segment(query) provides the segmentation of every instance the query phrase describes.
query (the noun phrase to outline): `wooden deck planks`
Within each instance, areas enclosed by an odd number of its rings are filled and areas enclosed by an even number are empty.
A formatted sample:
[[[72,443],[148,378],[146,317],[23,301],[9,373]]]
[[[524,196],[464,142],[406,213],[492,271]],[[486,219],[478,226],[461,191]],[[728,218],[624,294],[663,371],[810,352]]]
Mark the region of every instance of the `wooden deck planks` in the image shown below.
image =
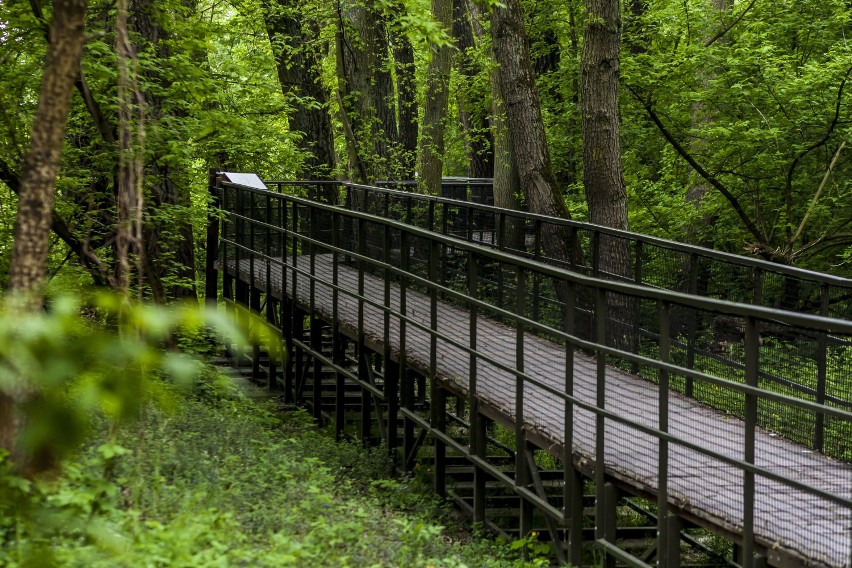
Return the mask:
[[[755,531],[757,540],[785,563],[852,567],[852,512],[774,481],[759,477],[756,482]],[[742,532],[742,471],[682,446],[670,444],[669,489],[671,504],[686,516],[734,534]],[[756,435],[756,464],[834,494],[852,496],[852,466],[830,459],[760,428]],[[743,458],[744,422],[673,392],[669,394],[670,432],[724,455]],[[605,462],[609,474],[649,495],[657,489],[657,440],[626,425],[607,420]],[[654,428],[658,422],[658,394],[656,384],[609,366],[606,373],[606,409]],[[563,447],[563,400],[535,386],[526,385],[524,411],[526,427],[556,449]],[[525,333],[524,354],[526,372],[542,382],[563,391],[565,372],[565,347]],[[489,407],[499,410],[508,424],[515,418],[514,398],[515,376],[480,360],[477,381],[479,398]],[[480,316],[477,321],[478,351],[515,369],[515,329]],[[467,394],[469,355],[456,346],[439,339],[437,356],[438,378],[458,392]],[[263,291],[269,286],[273,296],[293,295],[304,308],[310,304],[310,287],[307,276],[299,275],[294,295],[291,279],[283,289],[281,264],[272,262],[270,283],[266,283],[267,261],[258,258],[254,264],[254,285]],[[595,460],[595,417],[591,412],[575,409],[573,446],[576,461]],[[332,255],[316,255],[314,307],[326,319],[332,316]],[[452,337],[461,345],[469,345],[469,312],[449,304],[438,303],[438,331]],[[575,397],[592,404],[596,399],[596,361],[575,351],[573,375]],[[409,365],[428,372],[430,357],[430,333],[407,325],[406,355]],[[364,304],[364,332],[376,346],[385,342],[383,310]],[[340,292],[337,311],[343,328],[353,332],[358,326],[358,299]],[[429,297],[409,290],[407,294],[408,317],[430,325]],[[376,302],[384,302],[384,281],[365,274],[365,295]],[[341,263],[338,271],[339,286],[357,292],[357,271]],[[388,335],[393,354],[399,351],[399,319],[392,316]],[[399,286],[391,285],[391,310],[399,309]],[[251,262],[243,259],[239,277],[248,282]],[[308,257],[297,258],[298,269],[309,270]]]

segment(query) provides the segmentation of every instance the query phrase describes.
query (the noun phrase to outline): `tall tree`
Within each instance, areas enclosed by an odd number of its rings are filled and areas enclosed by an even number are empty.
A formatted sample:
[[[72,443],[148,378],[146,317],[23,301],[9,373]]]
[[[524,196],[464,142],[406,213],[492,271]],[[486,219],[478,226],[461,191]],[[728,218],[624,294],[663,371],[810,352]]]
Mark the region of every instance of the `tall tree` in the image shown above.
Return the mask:
[[[463,131],[468,166],[467,175],[474,178],[488,178],[494,176],[494,152],[490,126],[488,122],[488,107],[482,103],[488,100],[487,94],[482,87],[485,82],[477,80],[477,76],[484,71],[477,64],[472,18],[476,17],[469,10],[468,2],[464,0],[453,0],[453,35],[458,52],[455,59],[463,83],[456,94],[458,102],[460,120]]]
[[[418,121],[416,71],[414,51],[411,41],[408,36],[395,28],[390,28],[391,41],[396,72],[397,111],[400,159],[398,179],[413,179],[415,174],[419,125]]]
[[[529,51],[520,0],[507,0],[504,6],[495,6],[492,13],[491,28],[495,58],[499,66],[499,82],[506,113],[507,131],[518,172],[521,190],[531,211],[546,215],[569,218],[569,213],[557,186],[553,173]],[[568,260],[571,254],[567,231],[548,224],[542,240],[547,254],[555,259]]]
[[[581,68],[583,151],[583,178],[590,222],[619,229],[626,229],[628,225],[626,188],[621,162],[621,147],[619,133],[618,87],[620,68],[620,49],[621,17],[619,0],[586,0],[586,23]],[[601,247],[600,270],[622,276],[630,274],[628,243],[621,239],[606,238]]]
[[[319,35],[317,23],[300,15],[297,4],[288,0],[268,0],[264,3],[265,11],[265,23],[276,64],[279,81],[283,94],[295,103],[288,118],[291,131],[299,133],[298,146],[303,156],[301,175],[309,179],[331,179],[336,163],[331,122],[328,110],[328,97],[320,79],[316,40]]]
[[[14,234],[15,238],[9,280],[9,291],[29,294],[31,307],[41,306],[41,289],[43,285],[56,180],[73,89],[78,73],[84,40],[84,24],[87,0],[54,0],[50,39],[39,96],[39,102],[20,182],[18,209]]]
[[[423,122],[420,130],[419,153],[419,162],[418,166],[421,186],[429,193],[440,196],[443,162],[445,124],[449,99],[449,82],[452,59],[452,45],[449,40],[452,26],[453,8],[453,0],[432,0],[432,15],[441,28],[441,34],[430,45],[430,62],[428,67]]]
[[[56,180],[74,83],[77,77],[84,41],[84,26],[87,0],[54,0],[49,43],[39,95],[39,101],[20,185],[8,290],[21,296],[20,309],[38,310],[41,306]],[[49,460],[51,456],[29,456],[19,440],[22,418],[17,409],[33,394],[26,385],[17,385],[13,390],[0,390],[0,447],[9,450],[13,462],[24,471],[31,471],[51,465],[41,460]]]
[[[338,62],[342,109],[346,112],[348,125],[354,138],[351,142],[357,150],[358,160],[369,180],[391,177],[398,169],[395,164],[398,145],[398,138],[393,81],[389,68],[389,42],[387,28],[384,17],[376,7],[357,0],[347,0],[343,5],[336,44]]]

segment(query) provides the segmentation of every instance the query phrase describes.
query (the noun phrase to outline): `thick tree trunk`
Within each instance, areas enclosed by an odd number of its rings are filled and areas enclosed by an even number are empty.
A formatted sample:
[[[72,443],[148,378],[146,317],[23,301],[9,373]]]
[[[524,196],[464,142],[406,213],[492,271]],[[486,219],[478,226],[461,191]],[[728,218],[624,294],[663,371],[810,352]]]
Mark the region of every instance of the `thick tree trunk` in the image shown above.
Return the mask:
[[[592,223],[625,230],[628,226],[626,189],[621,163],[618,98],[620,30],[621,26],[620,5],[618,0],[587,0],[587,20],[581,66],[582,70],[582,96],[584,184],[589,211],[589,219]],[[601,243],[600,271],[627,277],[631,270],[628,243],[622,239],[605,238]]]
[[[53,20],[50,31],[50,40],[29,149],[20,182],[19,198],[9,279],[9,290],[29,294],[34,308],[41,306],[41,291],[44,281],[55,186],[73,87],[77,77],[84,39],[84,18],[87,4],[86,0],[56,0],[53,5]]]
[[[619,229],[628,229],[626,188],[622,170],[619,131],[618,86],[619,81],[621,17],[619,0],[586,0],[587,15],[581,66],[581,95],[582,101],[584,184],[589,212],[589,220],[593,223]],[[627,350],[631,347],[638,331],[635,326],[635,310],[631,299],[621,295],[609,294],[607,300],[607,335],[610,345]],[[628,240],[601,235],[598,249],[597,272],[608,278],[626,278],[633,274]]]
[[[17,306],[23,310],[37,310],[41,308],[56,180],[74,83],[77,77],[84,40],[84,25],[87,0],[54,0],[50,38],[39,95],[39,101],[19,189],[19,198],[9,279],[9,291],[21,295],[22,303]],[[19,435],[24,422],[18,408],[34,395],[31,385],[17,385],[0,392],[0,446],[9,452],[12,460],[20,470],[31,474],[38,469],[49,467],[50,463],[38,461],[19,445]]]
[[[440,196],[444,149],[444,135],[449,96],[449,80],[452,58],[452,47],[448,45],[439,46],[432,44],[431,49],[431,59],[428,70],[424,112],[420,136],[419,159],[419,171],[421,187],[431,194]],[[432,12],[435,19],[447,35],[451,33],[453,8],[453,0],[432,0]]]
[[[327,107],[328,99],[327,94],[320,81],[318,57],[311,44],[311,38],[306,36],[297,5],[286,0],[278,1],[271,0],[265,3],[266,14],[265,22],[276,63],[278,78],[284,95],[297,101],[289,118],[290,130],[301,134],[298,144],[303,157],[300,175],[306,179],[331,180],[336,163],[331,122]],[[318,37],[317,26],[306,24],[307,28]]]
[[[505,106],[508,132],[518,170],[520,185],[527,204],[532,212],[558,217],[569,218],[569,213],[555,182],[528,48],[521,7],[518,0],[507,0],[504,7],[495,7],[492,13],[492,32],[495,57],[499,65],[500,89]],[[552,258],[565,261],[570,259],[572,251],[568,230],[549,224],[543,228],[542,241],[546,254]]]
[[[520,209],[521,203],[521,191],[519,174],[510,143],[505,111],[501,92],[499,68],[494,67],[490,74],[491,107],[489,120],[491,136],[493,140],[493,156],[494,160],[493,175],[493,197],[495,206],[508,209]],[[467,8],[470,13],[472,28],[478,40],[482,40],[485,31],[482,23],[488,15],[481,4],[473,0],[466,0]],[[506,242],[517,243],[516,235],[522,241],[523,237],[521,231],[514,231],[510,223],[509,232]]]
[[[342,75],[344,79],[342,93],[342,98],[352,132],[357,143],[358,154],[369,180],[391,177],[398,169],[394,164],[399,144],[396,116],[393,80],[388,70],[389,46],[386,26],[376,8],[350,0],[343,9],[348,21],[337,44],[338,51],[342,50]]]

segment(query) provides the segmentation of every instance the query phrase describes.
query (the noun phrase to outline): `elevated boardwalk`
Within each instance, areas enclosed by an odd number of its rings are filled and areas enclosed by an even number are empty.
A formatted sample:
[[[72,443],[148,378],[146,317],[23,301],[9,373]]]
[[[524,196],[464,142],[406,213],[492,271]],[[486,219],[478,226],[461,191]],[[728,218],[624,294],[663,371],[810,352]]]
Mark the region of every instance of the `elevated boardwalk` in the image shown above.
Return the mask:
[[[852,511],[772,480],[760,479],[755,484],[755,538],[775,565],[797,565],[849,566],[852,553]],[[743,504],[742,500],[743,472],[739,469],[679,445],[670,446],[668,496],[678,514],[709,528],[736,536],[742,533]],[[756,466],[834,495],[852,498],[852,465],[829,459],[762,429],[756,431]],[[628,425],[609,420],[606,425],[605,463],[608,477],[643,495],[653,496],[657,493],[658,439]],[[670,435],[686,440],[697,439],[708,448],[736,460],[741,459],[744,445],[744,422],[674,392],[668,396]],[[439,302],[437,309],[438,333],[454,338],[452,342],[437,340],[437,379],[450,391],[467,398],[469,381],[469,355],[461,346],[470,346],[469,311]],[[605,409],[617,415],[629,417],[651,429],[657,426],[659,396],[657,385],[611,366],[607,370]],[[524,431],[536,444],[559,456],[565,447],[563,401],[540,386],[530,385],[523,400]],[[372,350],[382,353],[384,337],[391,337],[390,348],[396,361],[399,357],[400,319],[391,317],[389,330],[384,329],[384,310],[374,304],[385,305],[396,314],[400,312],[399,285],[391,285],[390,304],[384,304],[384,280],[364,275],[363,331]],[[495,366],[480,364],[477,368],[477,395],[483,412],[496,421],[513,428],[516,415],[514,398],[515,376]],[[526,333],[524,341],[525,373],[555,391],[565,389],[566,363],[565,347]],[[294,298],[305,311],[311,306],[311,279],[304,277],[282,284],[280,264],[260,261],[241,260],[239,273],[229,270],[238,279],[254,273],[254,285],[280,299]],[[407,292],[407,315],[410,319],[405,347],[408,366],[429,373],[431,344],[429,296],[416,292]],[[514,329],[479,316],[477,326],[481,338],[477,351],[509,368],[516,368]],[[350,292],[339,295],[336,313],[343,333],[356,340],[359,328],[358,271],[341,264],[337,270],[338,287]],[[572,446],[574,466],[592,475],[595,458],[595,415],[579,408],[574,413]],[[314,310],[329,322],[335,312],[332,295],[333,268],[332,255],[317,255],[314,260]],[[592,407],[596,404],[596,361],[580,352],[574,354],[572,372],[574,397]],[[309,269],[309,257],[296,258],[294,268]],[[272,278],[267,282],[267,265]]]
[[[846,345],[852,334],[852,322],[720,301],[617,282],[607,282],[400,223],[291,196],[220,182],[217,187],[225,215],[217,267],[223,273],[222,298],[265,314],[268,323],[280,329],[293,357],[282,374],[271,368],[268,378],[289,390],[313,380],[313,410],[318,419],[327,375],[336,394],[335,427],[344,420],[344,385],[356,385],[362,392],[362,435],[370,436],[370,420],[376,419],[390,449],[398,448],[397,427],[403,424],[402,459],[407,464],[425,437],[431,439],[436,490],[446,489],[448,451],[466,460],[474,470],[471,510],[475,520],[487,521],[491,495],[485,483],[500,482],[520,499],[518,534],[527,535],[542,518],[560,559],[581,565],[592,529],[594,546],[604,553],[606,565],[679,567],[685,526],[700,526],[734,543],[734,556],[723,565],[852,567],[852,419]],[[701,368],[676,345],[689,343],[673,325],[679,312],[702,321],[723,321],[742,331],[735,360],[709,357]],[[616,505],[622,495],[649,499],[655,544],[639,555],[625,549],[616,526]],[[764,376],[761,361],[774,361],[782,344],[776,338],[798,338],[803,350],[787,354],[800,368],[794,377]],[[499,423],[515,435],[507,457],[515,466],[509,471],[489,459],[488,421]],[[562,473],[544,483],[533,450],[549,453]],[[591,520],[583,504],[584,480],[594,481],[594,514]],[[627,345],[619,330],[637,329],[641,314],[642,339]],[[816,440],[832,458],[789,439]],[[447,402],[457,397],[455,415]],[[809,363],[806,353],[816,353],[815,363]]]

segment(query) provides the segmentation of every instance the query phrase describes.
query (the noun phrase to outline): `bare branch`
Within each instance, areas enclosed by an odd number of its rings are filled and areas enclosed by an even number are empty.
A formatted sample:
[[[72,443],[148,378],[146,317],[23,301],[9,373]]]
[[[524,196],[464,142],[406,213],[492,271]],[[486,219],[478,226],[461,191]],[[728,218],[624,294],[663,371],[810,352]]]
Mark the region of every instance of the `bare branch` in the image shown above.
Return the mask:
[[[810,216],[824,189],[843,148],[846,146],[845,139],[840,145],[835,153],[815,194],[797,229],[787,243],[787,248],[791,249],[793,244],[800,236]]]
[[[645,109],[649,117],[670,145],[693,169],[713,187],[721,193],[731,205],[749,232],[761,246],[767,244],[765,237],[729,189],[699,164],[695,159],[675,138],[662,122],[654,110],[651,102],[643,99],[630,85],[625,85],[634,97]]]
[[[745,8],[742,11],[731,23],[723,28],[715,35],[706,41],[703,47],[710,47],[714,43],[726,35],[733,27],[737,25],[756,3],[756,0],[752,0],[750,4]]]

